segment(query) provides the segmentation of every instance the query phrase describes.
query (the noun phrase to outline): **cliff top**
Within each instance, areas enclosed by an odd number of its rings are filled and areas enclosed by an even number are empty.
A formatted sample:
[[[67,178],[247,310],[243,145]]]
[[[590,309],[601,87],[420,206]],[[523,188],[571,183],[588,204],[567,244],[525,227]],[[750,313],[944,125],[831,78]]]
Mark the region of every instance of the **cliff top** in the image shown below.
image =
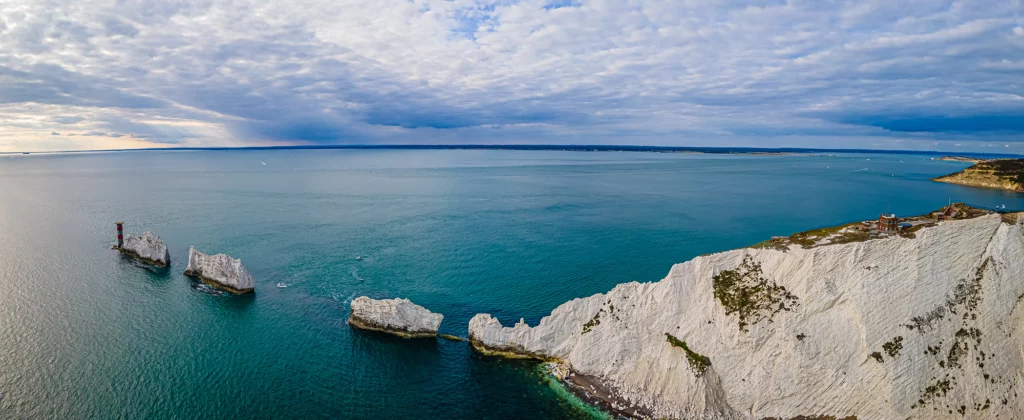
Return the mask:
[[[907,217],[897,217],[898,226],[896,231],[885,231],[879,228],[877,219],[854,222],[836,226],[820,228],[802,232],[795,233],[789,236],[780,236],[751,246],[751,248],[772,248],[784,251],[795,245],[806,249],[822,246],[854,242],[860,242],[894,236],[899,236],[907,238],[915,238],[918,230],[936,225],[940,220],[963,220],[996,213],[992,211],[969,206],[963,203],[953,203],[937,210],[923,215]],[[1015,224],[1016,220],[1012,214],[1006,214],[1003,221]]]

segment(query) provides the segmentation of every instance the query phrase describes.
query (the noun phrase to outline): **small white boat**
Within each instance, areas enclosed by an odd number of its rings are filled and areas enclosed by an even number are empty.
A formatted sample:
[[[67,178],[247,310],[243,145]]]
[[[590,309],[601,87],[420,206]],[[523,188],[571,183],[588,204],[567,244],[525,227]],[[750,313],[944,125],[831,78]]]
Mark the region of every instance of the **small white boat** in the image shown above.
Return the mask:
[[[277,287],[280,288],[285,288],[289,286],[283,282],[279,282],[278,284],[277,282]]]
[[[266,162],[261,161],[260,163],[264,166],[268,165],[266,163]]]
[[[358,260],[362,260],[363,258],[362,256],[358,256],[354,259]]]

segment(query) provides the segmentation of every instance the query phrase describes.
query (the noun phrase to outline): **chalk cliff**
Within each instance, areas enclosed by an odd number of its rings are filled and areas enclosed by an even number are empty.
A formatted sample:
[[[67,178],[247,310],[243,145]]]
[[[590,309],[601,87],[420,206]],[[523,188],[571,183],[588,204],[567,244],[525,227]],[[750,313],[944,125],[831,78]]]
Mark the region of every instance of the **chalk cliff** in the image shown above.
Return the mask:
[[[442,314],[434,313],[406,299],[392,299],[376,300],[362,295],[351,302],[349,324],[357,328],[385,332],[408,338],[435,337],[443,318]]]
[[[752,419],[809,416],[856,417],[862,419],[943,418],[1024,418],[1024,304],[1024,216],[991,214],[967,220],[945,221],[916,232],[916,238],[893,237],[809,248],[770,249],[739,249],[701,257],[673,266],[666,278],[656,283],[622,283],[609,292],[564,303],[532,328],[521,321],[510,328],[487,314],[477,314],[469,324],[470,341],[480,352],[551,360],[558,376],[615,412],[634,417],[701,419]]]
[[[187,276],[197,277],[205,283],[226,291],[237,294],[250,293],[254,291],[254,281],[250,274],[242,264],[240,259],[234,259],[224,254],[208,255],[202,253],[190,246],[188,265],[184,273]]]
[[[1024,159],[998,159],[981,161],[962,171],[933,179],[935,181],[976,187],[1008,190],[1018,192],[1024,192]]]
[[[125,254],[147,263],[163,267],[169,266],[170,258],[168,250],[165,244],[159,236],[152,232],[148,231],[139,236],[131,235],[126,236],[122,246],[117,249]]]

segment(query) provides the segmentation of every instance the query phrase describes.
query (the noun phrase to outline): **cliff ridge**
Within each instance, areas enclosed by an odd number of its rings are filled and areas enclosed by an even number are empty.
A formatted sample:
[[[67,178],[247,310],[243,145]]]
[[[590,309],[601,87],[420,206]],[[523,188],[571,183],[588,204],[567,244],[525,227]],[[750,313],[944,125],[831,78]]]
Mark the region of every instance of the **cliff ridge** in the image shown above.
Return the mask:
[[[535,358],[551,362],[560,379],[609,410],[632,418],[747,419],[829,416],[867,418],[1024,418],[1024,404],[1017,390],[1024,389],[1021,330],[1024,326],[1024,216],[989,214],[965,220],[947,220],[917,231],[914,238],[899,236],[813,247],[745,248],[700,257],[674,266],[665,279],[652,283],[624,283],[605,293],[565,302],[533,328],[522,321],[509,328],[487,314],[477,314],[469,323],[471,345],[485,353]]]

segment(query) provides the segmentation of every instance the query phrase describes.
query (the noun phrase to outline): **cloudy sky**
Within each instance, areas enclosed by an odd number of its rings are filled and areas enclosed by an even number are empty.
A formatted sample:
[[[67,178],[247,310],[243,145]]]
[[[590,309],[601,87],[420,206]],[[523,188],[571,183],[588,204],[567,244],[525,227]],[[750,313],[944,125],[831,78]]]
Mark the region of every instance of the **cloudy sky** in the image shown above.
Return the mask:
[[[272,1],[226,0],[96,1],[0,0],[0,151],[70,150],[144,147],[383,143],[522,143],[836,147],[965,150],[1024,153],[1024,0],[934,1],[929,0],[787,1],[688,0],[376,0]]]

